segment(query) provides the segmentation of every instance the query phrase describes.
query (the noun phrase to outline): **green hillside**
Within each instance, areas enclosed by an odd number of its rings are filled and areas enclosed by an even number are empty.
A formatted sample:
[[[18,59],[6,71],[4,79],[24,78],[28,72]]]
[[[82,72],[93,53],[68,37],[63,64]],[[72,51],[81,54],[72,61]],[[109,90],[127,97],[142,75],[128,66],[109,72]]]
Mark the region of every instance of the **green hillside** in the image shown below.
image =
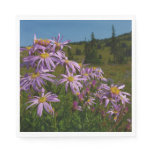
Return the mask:
[[[113,59],[113,55],[110,53],[111,47],[111,43],[112,39],[110,37],[109,39],[105,39],[101,40],[96,39],[96,49],[99,60],[102,64],[100,65],[106,65],[110,63]],[[131,61],[131,33],[127,33],[116,37],[116,41],[117,40],[121,50],[126,52],[124,54],[127,61]],[[85,57],[84,50],[85,52],[85,47],[86,43],[90,43],[89,42],[81,41],[83,42],[78,42],[72,43],[70,44],[71,48],[70,51],[73,57],[72,59],[78,62],[82,62],[82,59],[83,61]],[[67,56],[69,56],[67,47],[66,49],[65,47],[64,50],[65,51]],[[80,50],[80,54],[75,53],[77,52],[75,51]]]

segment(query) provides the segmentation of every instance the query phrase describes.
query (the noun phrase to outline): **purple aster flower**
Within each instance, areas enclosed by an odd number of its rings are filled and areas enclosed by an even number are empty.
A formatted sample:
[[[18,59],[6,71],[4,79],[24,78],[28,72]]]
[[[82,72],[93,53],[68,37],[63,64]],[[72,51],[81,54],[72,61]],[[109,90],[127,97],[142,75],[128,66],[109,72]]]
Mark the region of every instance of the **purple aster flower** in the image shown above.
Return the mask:
[[[130,94],[126,92],[121,91],[121,89],[122,89],[126,86],[124,85],[119,86],[117,85],[111,85],[110,90],[109,90],[111,93],[112,98],[116,98],[122,101],[122,104],[125,104],[125,102],[129,103],[129,99],[125,96],[127,95],[130,96]]]
[[[76,101],[74,101],[73,104],[73,110],[77,110],[82,111],[82,107],[80,106],[78,106],[78,102]]]
[[[33,106],[36,105],[38,105],[37,110],[37,114],[40,118],[42,116],[43,108],[50,114],[53,114],[54,116],[54,111],[51,105],[51,102],[57,102],[61,101],[59,100],[57,95],[53,94],[50,92],[49,92],[44,95],[44,89],[42,89],[42,92],[41,97],[37,96],[33,96],[35,97],[27,102],[28,103],[32,103],[25,109],[28,109]]]
[[[129,98],[125,97],[127,96],[125,95],[120,94],[119,98],[124,106],[126,102],[127,103],[131,103],[130,102]]]
[[[51,41],[48,39],[38,39],[36,38],[36,34],[34,34],[34,46],[37,46],[37,48],[40,47],[41,49],[46,48],[49,46],[51,46],[50,43]],[[41,47],[42,46],[44,47]]]
[[[106,84],[102,83],[98,88],[98,90],[109,90],[111,88]]]
[[[87,104],[90,109],[90,105],[91,107],[92,105],[97,103],[94,102],[95,99],[91,97],[89,97],[89,99],[85,102],[86,106]]]
[[[90,92],[90,88],[87,87],[85,90],[88,95]]]
[[[92,79],[91,78],[92,70],[91,68],[82,68],[80,72],[82,76],[88,80]]]
[[[100,84],[102,85],[98,88],[100,89],[104,89],[106,92],[107,90],[106,94],[107,98],[106,99],[106,105],[108,104],[110,100],[115,102],[112,102],[112,103],[121,101],[123,105],[124,104],[125,106],[125,103],[130,103],[128,98],[125,96],[130,96],[130,94],[126,92],[121,91],[121,89],[122,89],[126,86],[124,85],[119,86],[117,85],[111,85],[111,87],[110,87],[105,84]]]
[[[40,50],[46,51],[44,50],[49,49],[50,49],[51,44],[50,46],[50,40],[47,40],[37,39],[35,33],[34,35],[34,42],[32,46],[30,46],[23,48],[19,49],[22,51],[28,51],[30,56],[31,55],[35,52],[35,51]]]
[[[101,68],[95,68],[94,72],[98,75],[100,76],[100,75],[104,74],[104,73]]]
[[[62,74],[60,75],[64,78],[60,80],[59,83],[60,84],[66,82],[65,89],[66,87],[66,93],[68,89],[68,87],[69,85],[71,89],[74,94],[76,94],[76,93],[81,91],[79,90],[83,87],[81,83],[80,82],[80,81],[84,81],[86,79],[82,78],[81,79],[81,75],[77,75],[75,76],[71,73],[66,74],[68,75]]]
[[[20,49],[21,52],[26,51],[28,51],[28,54],[31,55],[34,51],[34,47],[32,46],[27,46],[29,47],[21,48]]]
[[[21,77],[20,85],[22,90],[26,90],[30,89],[31,85],[32,86],[34,90],[39,91],[42,86],[46,84],[45,83],[43,80],[47,80],[48,81],[53,82],[55,81],[51,78],[56,76],[53,75],[45,72],[47,71],[45,70],[46,71],[42,70],[40,71],[35,73],[31,73],[26,75],[22,78]]]
[[[96,83],[96,80],[93,80],[92,82],[92,86],[95,87]]]
[[[70,60],[68,60],[67,56],[66,58],[62,60],[62,65],[64,65],[66,69],[67,72],[70,72],[71,70],[72,73],[76,73],[76,70],[80,71],[80,67],[78,63]]]
[[[107,113],[111,115],[109,115],[110,119],[114,114],[114,119],[115,123],[117,120],[121,110],[121,106],[119,105],[116,106],[112,109],[107,112]]]
[[[108,92],[110,91],[108,91],[101,89],[101,85],[98,89],[99,90],[95,93],[94,94],[95,97],[99,99],[100,103],[100,104],[104,104],[102,103],[105,102],[105,106],[106,108],[109,103],[110,101],[113,105],[116,101],[117,103],[117,100],[112,98],[111,95],[112,94]],[[102,84],[102,88],[103,86],[107,86],[108,85]]]
[[[82,97],[84,97],[83,93],[76,92],[76,94],[81,102],[83,100],[85,99]]]
[[[59,33],[57,38],[52,38],[54,39],[49,41],[51,41],[51,43],[55,49],[56,50],[62,50],[64,46],[68,46],[69,47],[67,44],[71,41],[69,40],[62,42],[61,42],[63,38],[64,37],[60,38],[60,33]]]
[[[102,81],[107,82],[107,79],[104,77],[103,77],[102,73],[101,75],[97,77],[97,79]]]
[[[53,54],[54,53],[41,52],[39,55],[35,56],[31,55],[33,56],[30,56],[26,57],[22,60],[27,63],[28,62],[32,67],[36,67],[34,66],[38,67],[36,68],[37,72],[40,68],[44,67],[42,68],[46,68],[50,70],[50,72],[52,68],[53,69],[57,66],[54,64],[60,62],[60,60],[57,55]]]
[[[110,101],[112,104],[112,106],[113,104],[114,106],[117,101],[117,99],[114,99],[110,97],[104,96],[103,95],[102,99],[105,99],[105,106],[106,108]]]
[[[103,72],[101,68],[93,67],[91,68],[92,72],[91,70],[92,73],[91,74],[92,78],[102,79],[100,78],[104,79],[102,78],[104,73]]]

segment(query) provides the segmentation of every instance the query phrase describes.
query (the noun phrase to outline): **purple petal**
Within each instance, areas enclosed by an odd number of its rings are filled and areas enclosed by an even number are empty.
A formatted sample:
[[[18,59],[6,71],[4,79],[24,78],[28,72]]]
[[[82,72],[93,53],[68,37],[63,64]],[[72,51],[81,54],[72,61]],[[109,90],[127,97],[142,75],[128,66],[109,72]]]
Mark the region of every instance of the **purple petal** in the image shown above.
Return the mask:
[[[40,103],[38,106],[37,110],[37,114],[40,118],[41,117],[43,109],[43,103]]]

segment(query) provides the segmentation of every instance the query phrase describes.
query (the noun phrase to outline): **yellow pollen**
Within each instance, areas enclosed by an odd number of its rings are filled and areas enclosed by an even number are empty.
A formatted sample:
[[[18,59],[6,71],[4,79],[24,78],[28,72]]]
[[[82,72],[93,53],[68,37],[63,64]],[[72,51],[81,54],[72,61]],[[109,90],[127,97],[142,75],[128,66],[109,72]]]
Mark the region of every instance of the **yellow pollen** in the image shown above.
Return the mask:
[[[25,48],[28,50],[31,50],[29,49],[33,48],[33,46],[29,46]]]
[[[75,81],[74,80],[74,77],[70,76],[69,78],[68,76],[68,80],[71,82]]]
[[[41,97],[39,100],[40,103],[44,103],[46,101],[46,97]]]
[[[33,78],[31,79],[34,79],[38,77],[39,77],[40,74],[38,73],[32,73],[31,77]]]
[[[88,76],[87,72],[86,74],[85,72],[84,76]]]
[[[45,46],[49,45],[50,41],[48,40],[38,39],[40,40],[37,40],[33,41],[37,44]]]
[[[60,43],[55,42],[56,46],[56,47],[60,47]]]
[[[82,67],[82,65],[83,64],[79,63],[79,66]]]
[[[36,39],[34,42],[37,44],[39,41]]]
[[[114,94],[118,95],[120,91],[117,87],[111,87],[111,92]]]
[[[90,102],[92,100],[88,99],[87,102]]]
[[[119,112],[115,110],[113,112],[116,114]]]
[[[114,118],[115,122],[117,120],[117,116],[115,116]]]
[[[40,56],[45,59],[45,58],[49,57],[49,54],[47,53],[42,53]]]
[[[93,67],[93,70],[96,70],[96,67]]]
[[[54,110],[55,112],[55,109],[53,107],[51,111],[48,107],[48,110],[51,114]]]
[[[81,93],[77,92],[76,95],[79,95]]]
[[[123,100],[123,98],[124,97],[120,96],[120,99]]]
[[[65,60],[65,63],[68,64],[69,62],[69,60]]]

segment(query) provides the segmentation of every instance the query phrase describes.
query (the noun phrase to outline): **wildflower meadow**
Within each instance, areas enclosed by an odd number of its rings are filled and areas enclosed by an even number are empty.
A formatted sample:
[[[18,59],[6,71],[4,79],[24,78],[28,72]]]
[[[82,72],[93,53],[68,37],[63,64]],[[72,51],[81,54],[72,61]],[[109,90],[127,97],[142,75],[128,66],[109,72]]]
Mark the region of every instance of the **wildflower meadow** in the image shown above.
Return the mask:
[[[68,49],[69,52],[72,48],[70,44],[70,40],[62,41],[62,38],[59,33],[58,36],[51,39],[39,39],[35,34],[34,37],[33,46],[23,47],[20,48],[21,60],[20,95],[20,131],[23,132],[127,132],[131,131],[131,91],[129,94],[125,88],[126,85],[121,80],[117,83],[106,77],[106,72],[103,71],[102,64],[99,65],[86,62],[82,59],[79,63],[69,57],[64,49]]]

